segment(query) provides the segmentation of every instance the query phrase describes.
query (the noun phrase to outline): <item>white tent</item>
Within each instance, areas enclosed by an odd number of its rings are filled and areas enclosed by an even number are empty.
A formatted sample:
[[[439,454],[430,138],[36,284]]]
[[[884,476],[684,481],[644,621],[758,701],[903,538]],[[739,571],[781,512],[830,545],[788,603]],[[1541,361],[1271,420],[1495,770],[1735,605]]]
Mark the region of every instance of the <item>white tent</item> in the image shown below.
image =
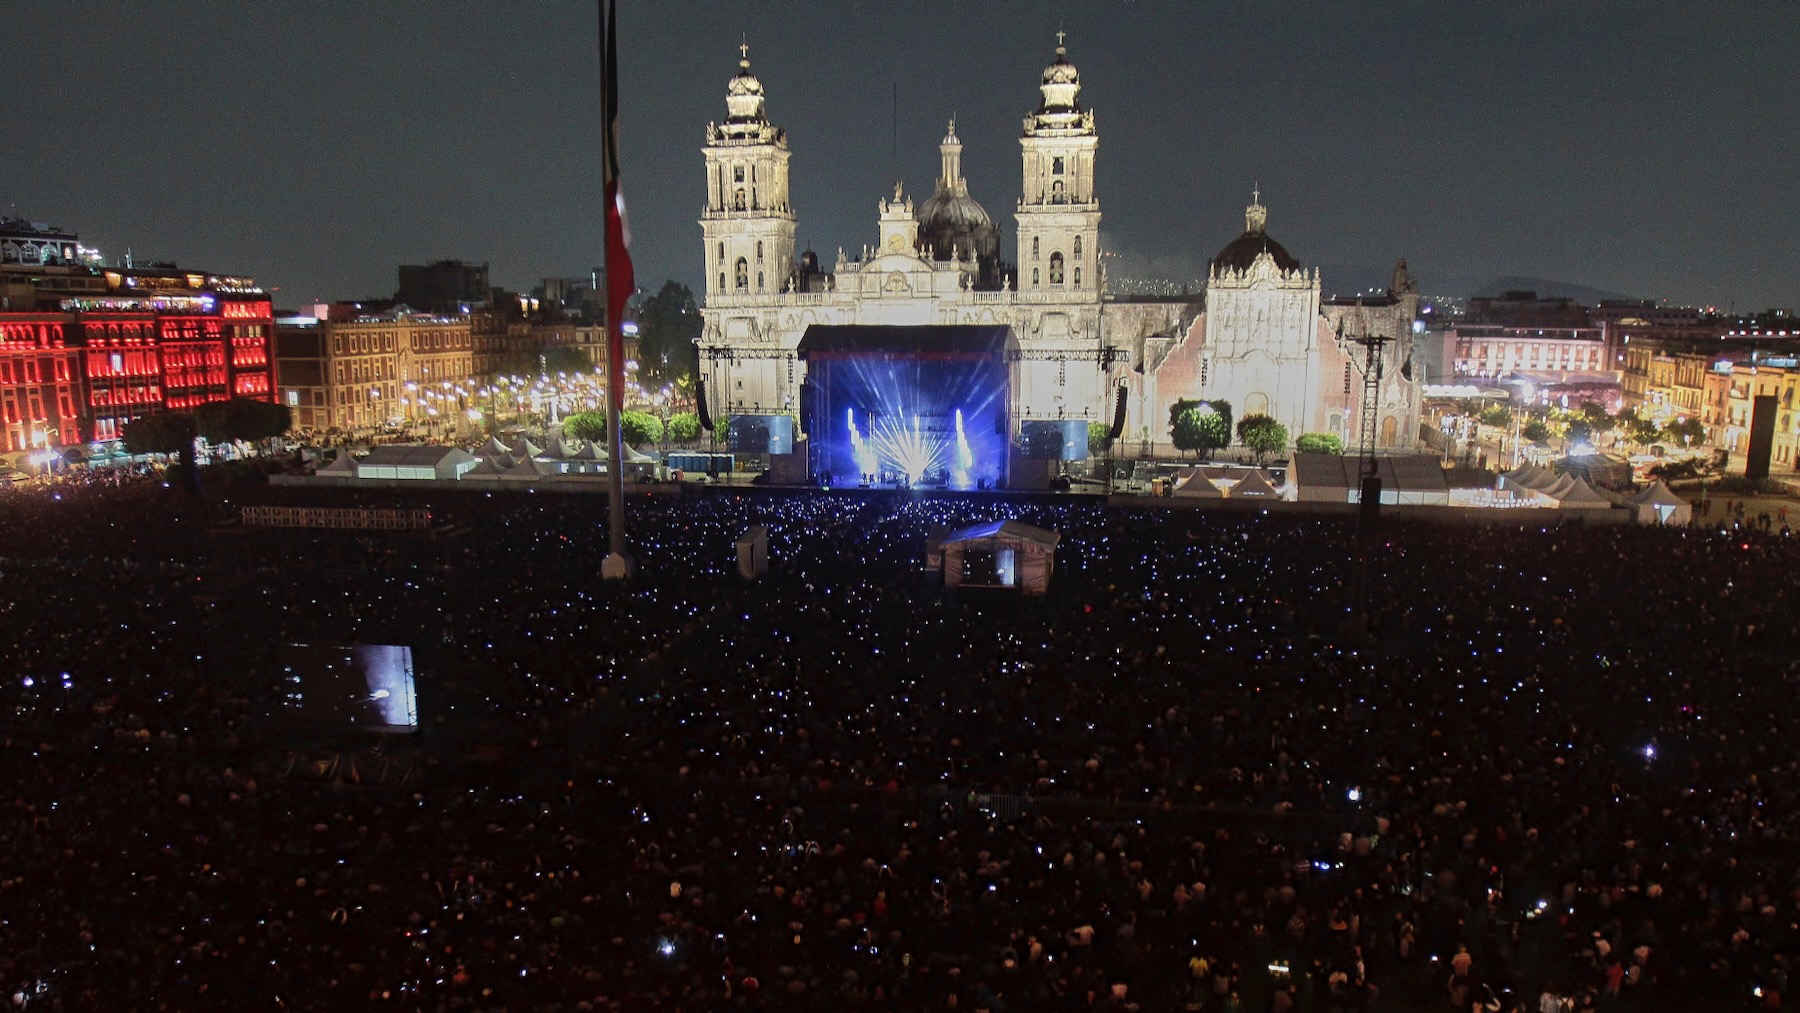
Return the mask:
[[[1556,480],[1556,475],[1533,463],[1527,463],[1499,476],[1497,488],[1521,488],[1533,491],[1542,491]]]
[[[1608,510],[1614,505],[1612,501],[1594,488],[1582,478],[1570,475],[1565,475],[1567,482],[1561,484],[1561,491],[1554,494],[1560,508],[1567,510],[1571,509],[1590,510]]]
[[[1657,480],[1630,501],[1638,523],[1671,526],[1684,526],[1691,522],[1692,515],[1692,505],[1675,495],[1661,480]]]
[[[496,437],[491,437],[483,446],[481,451],[484,456],[491,455],[508,455],[509,461],[511,452],[509,448]]]
[[[471,469],[463,473],[462,481],[491,481],[499,479],[511,466],[511,459],[508,454],[485,456]]]
[[[1263,471],[1249,471],[1231,490],[1229,498],[1256,498],[1279,499],[1279,494]]]
[[[521,456],[535,458],[543,453],[542,449],[534,445],[521,434],[517,443],[510,451],[517,456]]]
[[[519,481],[533,481],[543,477],[548,473],[532,456],[521,456],[501,477],[506,480]]]
[[[626,463],[635,464],[655,463],[656,459],[633,448],[628,444],[623,444],[623,455]]]
[[[315,470],[315,475],[337,475],[353,477],[357,474],[355,459],[348,449],[340,449],[335,459],[329,463]]]
[[[426,445],[391,445],[373,448],[369,454],[355,465],[358,479],[453,480],[475,467],[478,461],[460,448]]]
[[[1205,468],[1181,468],[1174,478],[1172,494],[1178,496],[1220,499],[1224,495],[1212,482]]]
[[[1039,595],[1046,593],[1054,566],[1054,550],[1060,539],[1059,533],[1019,522],[1009,520],[990,522],[953,532],[943,541],[943,562],[945,585],[949,587],[968,586],[1015,588],[1026,594]]]

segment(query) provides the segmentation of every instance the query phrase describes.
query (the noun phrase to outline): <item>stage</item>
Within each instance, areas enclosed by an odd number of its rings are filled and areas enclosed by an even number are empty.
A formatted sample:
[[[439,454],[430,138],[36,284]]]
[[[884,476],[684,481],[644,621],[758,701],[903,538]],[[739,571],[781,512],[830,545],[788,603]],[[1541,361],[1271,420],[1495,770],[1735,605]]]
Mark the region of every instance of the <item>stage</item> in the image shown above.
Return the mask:
[[[921,485],[963,490],[1001,486],[1006,478],[1008,379],[1005,355],[1011,329],[1000,325],[938,325],[932,326],[816,325],[809,327],[798,345],[798,356],[808,364],[802,395],[802,427],[808,435],[808,471],[814,483],[838,487],[866,485]]]

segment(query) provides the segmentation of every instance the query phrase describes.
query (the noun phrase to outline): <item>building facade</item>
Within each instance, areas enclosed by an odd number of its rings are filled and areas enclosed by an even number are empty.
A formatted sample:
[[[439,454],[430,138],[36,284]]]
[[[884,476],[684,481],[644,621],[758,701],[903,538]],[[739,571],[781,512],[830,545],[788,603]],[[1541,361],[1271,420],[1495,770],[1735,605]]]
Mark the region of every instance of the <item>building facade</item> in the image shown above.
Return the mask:
[[[370,429],[442,418],[465,407],[476,372],[477,352],[469,316],[444,316],[400,310],[364,315],[348,304],[334,307],[324,320],[283,322],[276,337],[281,402],[293,408],[296,427],[317,431]]]
[[[706,276],[700,368],[712,414],[783,414],[798,411],[806,370],[796,351],[807,328],[817,325],[998,325],[1007,328],[1007,419],[1013,438],[1031,420],[1112,420],[1114,392],[1124,387],[1128,399],[1127,440],[1166,441],[1169,408],[1177,399],[1229,399],[1237,417],[1260,411],[1282,420],[1291,435],[1332,431],[1354,446],[1366,358],[1356,339],[1372,334],[1390,338],[1377,364],[1379,445],[1389,451],[1411,450],[1418,439],[1419,385],[1411,366],[1418,295],[1402,265],[1390,295],[1358,302],[1324,298],[1317,270],[1308,271],[1266,234],[1267,209],[1253,199],[1244,233],[1215,258],[1201,299],[1108,299],[1101,257],[1099,142],[1095,113],[1081,105],[1081,78],[1060,38],[1052,60],[1040,76],[1038,106],[1024,118],[1020,137],[1021,173],[1011,243],[975,198],[961,170],[963,143],[952,122],[940,144],[940,172],[931,197],[916,205],[901,186],[877,201],[876,240],[825,265],[810,249],[795,255],[796,210],[788,203],[790,140],[769,118],[764,90],[745,57],[727,87],[727,120],[707,126],[704,154],[708,198],[700,220]]]
[[[1362,400],[1366,378],[1372,377],[1376,389],[1370,448],[1380,453],[1408,453],[1417,447],[1422,369],[1415,369],[1418,293],[1404,260],[1397,262],[1388,290],[1379,296],[1344,299],[1322,297],[1319,271],[1309,271],[1267,232],[1268,211],[1256,193],[1246,210],[1245,231],[1212,258],[1202,302],[1167,334],[1144,339],[1134,385],[1132,428],[1155,439],[1167,439],[1170,410],[1178,401],[1227,402],[1234,418],[1263,413],[1281,421],[1291,440],[1309,432],[1336,435],[1348,449],[1362,446]]]
[[[7,414],[7,444],[30,443],[28,434],[41,431],[61,445],[117,440],[130,419],[159,410],[186,411],[207,403],[237,398],[273,400],[273,363],[267,351],[274,322],[268,301],[218,302],[212,311],[157,312],[131,308],[136,299],[115,307],[95,299],[91,309],[56,313],[0,313],[0,333],[15,368],[0,370],[0,398],[14,407]],[[39,383],[52,383],[55,388],[32,389]]]
[[[1015,430],[1028,419],[1099,419],[1109,414],[1109,392],[1123,363],[1122,354],[1104,345],[1101,328],[1103,280],[1097,243],[1100,214],[1095,156],[1098,142],[1093,111],[1081,108],[1079,74],[1060,44],[1039,82],[1040,99],[1021,136],[1022,179],[1015,221],[1017,266],[1001,264],[999,228],[973,196],[961,172],[962,143],[952,123],[940,145],[940,174],[931,197],[917,206],[901,186],[877,201],[876,241],[852,253],[841,248],[828,270],[810,250],[795,256],[796,211],[788,201],[790,152],[786,133],[768,118],[765,92],[744,58],[727,88],[727,118],[706,131],[707,202],[700,221],[707,274],[699,355],[712,414],[781,414],[798,411],[805,367],[796,353],[802,336],[811,325],[1003,325],[1011,329],[1006,352],[1010,398],[1005,414]]]

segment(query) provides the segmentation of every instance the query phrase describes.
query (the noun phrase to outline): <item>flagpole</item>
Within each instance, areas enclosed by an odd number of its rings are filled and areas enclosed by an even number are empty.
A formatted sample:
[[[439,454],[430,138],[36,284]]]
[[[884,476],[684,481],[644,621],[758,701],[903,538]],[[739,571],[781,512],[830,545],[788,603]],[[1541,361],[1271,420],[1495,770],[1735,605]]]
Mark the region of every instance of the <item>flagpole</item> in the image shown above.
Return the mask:
[[[602,579],[623,580],[632,577],[636,563],[625,550],[622,415],[623,393],[623,354],[620,316],[624,302],[611,297],[617,266],[613,257],[615,205],[618,199],[614,152],[617,102],[616,49],[616,7],[605,0],[599,0],[602,127],[603,196],[605,205],[602,216],[603,266],[608,296],[603,320],[607,351],[608,448],[609,551],[602,563]]]

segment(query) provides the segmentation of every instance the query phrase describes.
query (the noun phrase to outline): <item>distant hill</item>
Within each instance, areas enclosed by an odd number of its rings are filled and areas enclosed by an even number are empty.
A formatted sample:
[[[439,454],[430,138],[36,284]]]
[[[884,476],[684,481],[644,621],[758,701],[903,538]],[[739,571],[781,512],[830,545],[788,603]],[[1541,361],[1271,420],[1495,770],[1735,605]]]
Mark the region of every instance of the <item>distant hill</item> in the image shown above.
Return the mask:
[[[1531,291],[1543,298],[1570,298],[1585,306],[1596,306],[1603,300],[1622,300],[1636,297],[1563,281],[1527,276],[1506,276],[1485,281],[1470,275],[1443,275],[1431,271],[1428,265],[1410,265],[1420,290],[1425,296],[1458,299],[1499,296],[1510,291]],[[1319,264],[1323,295],[1350,297],[1357,295],[1384,292],[1391,280],[1393,265],[1349,264]],[[1161,288],[1132,289],[1134,293],[1179,289],[1178,285],[1161,281]],[[1205,287],[1202,276],[1188,283],[1191,290],[1197,292]]]
[[[1569,298],[1584,306],[1597,306],[1602,300],[1626,300],[1634,297],[1621,293],[1606,291],[1562,281],[1523,276],[1505,276],[1491,281],[1468,293],[1471,298],[1482,297],[1496,297],[1511,291],[1533,291],[1541,298]]]

